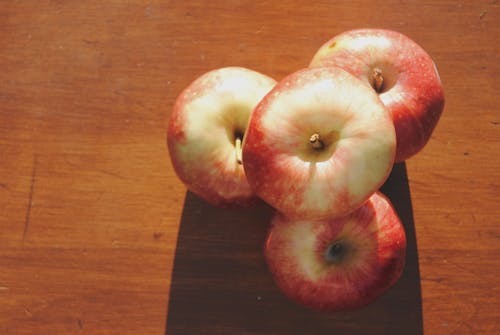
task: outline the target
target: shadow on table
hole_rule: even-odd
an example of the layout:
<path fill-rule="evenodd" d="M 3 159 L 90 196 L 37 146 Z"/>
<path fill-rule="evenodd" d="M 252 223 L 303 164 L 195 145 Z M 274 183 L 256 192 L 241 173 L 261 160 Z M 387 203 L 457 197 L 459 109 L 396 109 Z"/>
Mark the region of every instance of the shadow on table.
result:
<path fill-rule="evenodd" d="M 275 286 L 266 266 L 262 252 L 269 222 L 273 213 L 272 209 L 262 203 L 252 209 L 219 209 L 211 206 L 191 193 L 187 193 L 181 221 L 172 277 L 166 335 L 204 334 L 208 335 L 241 334 L 277 335 L 332 334 L 391 334 L 422 335 L 423 331 L 419 266 L 411 201 L 405 163 L 395 165 L 389 178 L 381 189 L 391 200 L 405 226 L 408 244 L 406 266 L 403 274 L 397 284 L 372 304 L 354 311 L 334 313 L 321 313 L 304 308 L 286 299 Z"/>

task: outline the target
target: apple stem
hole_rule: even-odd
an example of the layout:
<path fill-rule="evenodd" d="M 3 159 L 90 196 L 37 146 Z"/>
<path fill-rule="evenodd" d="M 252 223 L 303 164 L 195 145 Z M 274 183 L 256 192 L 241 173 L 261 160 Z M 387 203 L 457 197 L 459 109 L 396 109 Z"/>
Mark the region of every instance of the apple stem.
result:
<path fill-rule="evenodd" d="M 238 164 L 242 164 L 242 140 L 241 138 L 237 136 L 235 140 L 235 146 L 236 160 Z"/>
<path fill-rule="evenodd" d="M 380 68 L 376 68 L 373 70 L 372 77 L 372 86 L 374 87 L 375 91 L 379 93 L 382 92 L 384 81 L 384 79 L 382 75 L 382 71 Z"/>
<path fill-rule="evenodd" d="M 321 141 L 320 136 L 320 135 L 316 133 L 310 136 L 309 142 L 311 143 L 312 148 L 316 150 L 320 150 L 324 148 L 324 143 Z"/>

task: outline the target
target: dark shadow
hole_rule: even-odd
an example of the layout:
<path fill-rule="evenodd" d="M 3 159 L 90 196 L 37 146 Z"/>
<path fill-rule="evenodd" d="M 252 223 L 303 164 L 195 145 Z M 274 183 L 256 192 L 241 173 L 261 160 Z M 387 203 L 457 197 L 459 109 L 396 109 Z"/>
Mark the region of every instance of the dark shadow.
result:
<path fill-rule="evenodd" d="M 261 335 L 348 334 L 392 334 L 423 335 L 420 280 L 414 222 L 405 163 L 395 165 L 389 178 L 381 190 L 392 202 L 405 226 L 408 244 L 406 266 L 402 276 L 395 286 L 371 304 L 363 308 L 348 312 L 322 313 L 307 309 L 289 301 L 280 293 L 267 269 L 263 255 L 263 247 L 273 210 L 261 202 L 252 209 L 220 209 L 213 207 L 191 193 L 187 193 L 181 221 L 172 277 L 166 335 L 212 334 L 217 335 L 257 334 Z"/>

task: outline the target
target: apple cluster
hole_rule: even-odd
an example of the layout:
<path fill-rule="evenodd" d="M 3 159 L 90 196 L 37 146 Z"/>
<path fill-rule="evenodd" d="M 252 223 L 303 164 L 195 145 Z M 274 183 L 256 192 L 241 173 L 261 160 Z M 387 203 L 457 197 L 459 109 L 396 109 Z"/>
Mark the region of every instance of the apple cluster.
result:
<path fill-rule="evenodd" d="M 398 32 L 379 29 L 357 29 L 335 36 L 319 48 L 308 67 L 290 74 L 278 82 L 263 74 L 242 67 L 227 67 L 211 71 L 196 79 L 177 98 L 169 122 L 167 139 L 171 160 L 176 173 L 191 191 L 215 206 L 250 206 L 260 198 L 276 209 L 264 248 L 266 261 L 278 287 L 292 300 L 315 309 L 333 311 L 361 307 L 374 300 L 394 284 L 401 275 L 405 262 L 406 240 L 403 226 L 391 203 L 378 190 L 388 177 L 395 162 L 402 162 L 419 152 L 429 140 L 444 107 L 444 96 L 439 75 L 432 59 L 418 44 Z"/>

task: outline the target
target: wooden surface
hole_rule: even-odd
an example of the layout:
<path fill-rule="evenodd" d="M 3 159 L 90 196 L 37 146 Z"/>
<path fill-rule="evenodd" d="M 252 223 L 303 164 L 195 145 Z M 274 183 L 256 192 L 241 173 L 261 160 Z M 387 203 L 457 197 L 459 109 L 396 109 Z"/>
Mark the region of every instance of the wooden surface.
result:
<path fill-rule="evenodd" d="M 164 334 L 175 313 L 169 300 L 178 228 L 206 209 L 221 226 L 237 213 L 212 210 L 186 191 L 172 170 L 165 143 L 165 131 L 174 98 L 199 74 L 218 67 L 240 64 L 278 78 L 307 65 L 317 48 L 333 35 L 349 29 L 370 26 L 398 30 L 421 44 L 433 57 L 438 66 L 446 93 L 445 112 L 426 149 L 406 163 L 410 200 L 412 222 L 404 223 L 414 228 L 415 254 L 409 258 L 413 275 L 401 283 L 420 284 L 405 297 L 397 288 L 377 303 L 416 312 L 406 333 L 445 334 L 500 334 L 499 310 L 500 162 L 499 62 L 500 4 L 496 1 L 345 1 L 341 2 L 261 1 L 46 1 L 1 1 L 0 12 L 0 334 Z M 357 332 L 386 333 L 393 323 L 381 324 L 367 308 L 358 312 L 374 322 L 358 323 Z M 231 333 L 249 334 L 260 329 L 258 315 L 250 315 L 255 325 Z M 216 245 L 207 254 L 224 257 L 230 251 Z M 266 209 L 257 209 L 258 221 L 268 218 Z M 220 322 L 208 309 L 205 319 Z M 277 322 L 274 334 L 285 334 L 281 328 Z M 214 276 L 218 267 L 205 269 Z M 352 316 L 343 316 L 339 322 L 347 322 Z M 255 266 L 261 266 L 257 258 L 251 258 Z M 236 221 L 251 222 L 256 216 Z M 414 301 L 412 306 L 403 305 L 403 301 Z M 258 239 L 260 227 L 252 235 Z M 189 321 L 196 324 L 195 314 Z"/>

